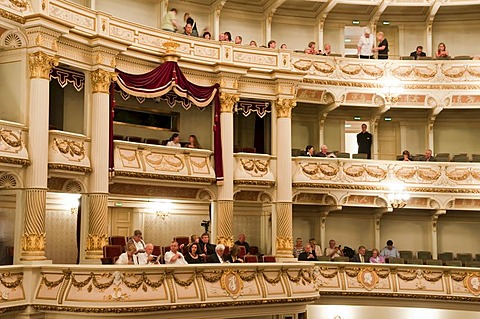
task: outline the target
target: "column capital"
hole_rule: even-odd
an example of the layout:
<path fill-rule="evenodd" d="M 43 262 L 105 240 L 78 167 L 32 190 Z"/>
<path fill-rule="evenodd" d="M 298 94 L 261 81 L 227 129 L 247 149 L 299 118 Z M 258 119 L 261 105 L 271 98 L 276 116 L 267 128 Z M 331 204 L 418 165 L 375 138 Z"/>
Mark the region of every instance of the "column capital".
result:
<path fill-rule="evenodd" d="M 277 114 L 277 118 L 291 118 L 291 113 L 292 109 L 296 106 L 296 100 L 292 99 L 278 98 L 275 105 L 276 106 Z"/>
<path fill-rule="evenodd" d="M 92 93 L 109 93 L 109 87 L 111 82 L 116 80 L 116 73 L 105 70 L 99 68 L 91 72 L 91 81 Z"/>
<path fill-rule="evenodd" d="M 239 101 L 239 94 L 223 92 L 221 92 L 220 95 L 221 109 L 221 113 L 232 113 L 235 103 Z"/>
<path fill-rule="evenodd" d="M 30 78 L 32 79 L 34 78 L 47 79 L 48 81 L 50 72 L 53 67 L 58 65 L 58 57 L 49 55 L 42 51 L 38 51 L 33 53 L 30 53 L 28 57 L 30 73 Z"/>

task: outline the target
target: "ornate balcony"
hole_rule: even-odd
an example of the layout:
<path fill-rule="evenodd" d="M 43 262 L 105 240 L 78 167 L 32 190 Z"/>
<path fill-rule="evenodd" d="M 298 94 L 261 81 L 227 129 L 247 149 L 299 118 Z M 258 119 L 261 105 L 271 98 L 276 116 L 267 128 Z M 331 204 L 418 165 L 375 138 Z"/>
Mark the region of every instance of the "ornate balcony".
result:
<path fill-rule="evenodd" d="M 0 165 L 4 165 L 20 167 L 24 166 L 29 164 L 29 158 L 27 150 L 25 144 L 25 139 L 27 128 L 21 124 L 0 120 Z"/>
<path fill-rule="evenodd" d="M 51 130 L 49 133 L 49 148 L 48 161 L 50 170 L 67 171 L 80 174 L 91 173 L 91 168 L 89 156 L 89 139 L 84 135 L 61 131 Z"/>
<path fill-rule="evenodd" d="M 275 185 L 275 177 L 271 169 L 271 155 L 244 153 L 234 153 L 235 160 L 234 183 L 237 185 L 244 185 L 257 186 L 270 187 Z"/>

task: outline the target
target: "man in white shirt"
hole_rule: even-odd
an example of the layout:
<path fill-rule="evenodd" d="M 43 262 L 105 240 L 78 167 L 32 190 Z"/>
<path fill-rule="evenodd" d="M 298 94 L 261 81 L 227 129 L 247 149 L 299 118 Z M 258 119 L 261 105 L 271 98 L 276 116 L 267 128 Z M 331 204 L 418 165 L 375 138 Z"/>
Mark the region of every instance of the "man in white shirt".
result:
<path fill-rule="evenodd" d="M 170 251 L 166 252 L 164 257 L 165 259 L 165 264 L 175 264 L 182 265 L 187 264 L 182 253 L 178 251 L 178 242 L 174 241 L 173 241 L 170 246 Z"/>
<path fill-rule="evenodd" d="M 399 252 L 395 246 L 393 246 L 393 242 L 392 240 L 388 240 L 385 247 L 380 251 L 380 255 L 385 257 L 385 259 L 394 258 L 400 258 L 400 256 Z"/>
<path fill-rule="evenodd" d="M 134 233 L 134 235 L 130 238 L 129 243 L 133 243 L 135 246 L 137 250 L 136 253 L 144 253 L 145 251 L 145 243 L 142 238 L 142 232 L 139 230 L 135 230 Z"/>
<path fill-rule="evenodd" d="M 138 264 L 141 265 L 151 265 L 157 263 L 157 258 L 159 257 L 152 254 L 154 249 L 154 245 L 151 243 L 149 243 L 145 245 L 145 252 L 143 253 L 139 253 L 137 254 Z"/>
<path fill-rule="evenodd" d="M 209 263 L 224 263 L 223 255 L 225 248 L 226 247 L 222 244 L 218 244 L 215 248 L 215 253 L 211 255 L 208 256 L 207 261 Z"/>
<path fill-rule="evenodd" d="M 365 28 L 364 30 L 364 34 L 361 36 L 357 46 L 357 53 L 360 57 L 362 59 L 373 59 L 373 53 L 372 48 L 373 50 L 374 41 L 373 37 L 371 37 L 370 33 L 371 33 L 369 28 Z"/>

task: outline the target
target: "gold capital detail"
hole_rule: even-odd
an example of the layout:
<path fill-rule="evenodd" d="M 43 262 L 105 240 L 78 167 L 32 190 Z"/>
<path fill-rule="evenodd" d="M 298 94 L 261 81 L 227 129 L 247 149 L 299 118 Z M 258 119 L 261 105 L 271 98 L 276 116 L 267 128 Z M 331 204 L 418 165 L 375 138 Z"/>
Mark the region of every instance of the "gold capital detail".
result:
<path fill-rule="evenodd" d="M 276 239 L 276 244 L 277 256 L 280 257 L 289 258 L 293 257 L 293 238 L 290 236 L 277 236 Z"/>
<path fill-rule="evenodd" d="M 100 251 L 102 250 L 104 246 L 108 244 L 108 240 L 106 235 L 96 235 L 88 234 L 87 239 L 86 247 L 87 251 Z"/>
<path fill-rule="evenodd" d="M 114 73 L 102 69 L 98 69 L 91 72 L 91 77 L 92 93 L 109 93 L 109 88 L 111 81 L 114 81 L 116 77 Z"/>
<path fill-rule="evenodd" d="M 58 57 L 51 56 L 47 54 L 42 51 L 37 51 L 37 52 L 29 54 L 29 60 L 30 78 L 34 78 L 49 79 L 49 75 L 52 67 L 57 66 L 58 64 Z"/>
<path fill-rule="evenodd" d="M 277 118 L 291 118 L 291 113 L 292 109 L 296 106 L 296 101 L 292 99 L 288 99 L 280 98 L 276 100 Z"/>
<path fill-rule="evenodd" d="M 45 247 L 46 239 L 46 235 L 45 233 L 37 234 L 29 234 L 25 233 L 24 235 L 23 233 L 21 244 L 23 252 L 24 251 L 34 252 L 35 251 L 44 251 Z"/>
<path fill-rule="evenodd" d="M 232 113 L 235 103 L 239 101 L 239 96 L 238 94 L 234 94 L 223 92 L 220 93 L 221 111 L 223 113 Z"/>
<path fill-rule="evenodd" d="M 227 236 L 229 237 L 221 236 L 217 236 L 216 239 L 216 243 L 218 244 L 222 244 L 227 247 L 232 247 L 234 244 L 234 240 L 233 236 Z"/>

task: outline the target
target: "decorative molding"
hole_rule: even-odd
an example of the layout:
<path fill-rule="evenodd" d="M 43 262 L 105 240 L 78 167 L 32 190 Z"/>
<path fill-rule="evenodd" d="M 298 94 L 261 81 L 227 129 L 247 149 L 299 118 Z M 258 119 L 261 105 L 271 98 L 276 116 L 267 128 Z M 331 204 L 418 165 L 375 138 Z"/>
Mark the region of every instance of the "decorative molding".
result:
<path fill-rule="evenodd" d="M 275 104 L 275 106 L 277 110 L 277 118 L 291 118 L 291 114 L 292 110 L 296 105 L 296 101 L 292 99 L 290 99 L 278 98 Z"/>
<path fill-rule="evenodd" d="M 239 100 L 239 94 L 234 94 L 223 92 L 221 92 L 220 95 L 221 109 L 221 113 L 232 113 L 235 105 Z"/>
<path fill-rule="evenodd" d="M 50 170 L 60 170 L 74 172 L 78 172 L 82 173 L 89 174 L 92 172 L 92 169 L 89 167 L 80 166 L 67 164 L 63 164 L 50 163 L 49 162 L 48 167 Z"/>
<path fill-rule="evenodd" d="M 29 61 L 30 77 L 31 79 L 35 78 L 39 78 L 49 80 L 50 78 L 50 72 L 53 67 L 58 65 L 59 61 L 58 57 L 51 56 L 42 51 L 37 51 L 29 54 Z"/>
<path fill-rule="evenodd" d="M 139 178 L 159 180 L 172 181 L 187 182 L 194 183 L 211 184 L 215 182 L 215 178 L 214 178 L 187 176 L 169 175 L 153 173 L 145 173 L 137 172 L 121 171 L 115 170 L 115 177 L 128 177 Z"/>
<path fill-rule="evenodd" d="M 276 182 L 274 181 L 253 180 L 252 180 L 234 180 L 234 184 L 237 185 L 257 186 L 271 187 L 275 186 Z"/>
<path fill-rule="evenodd" d="M 23 166 L 27 166 L 30 165 L 30 160 L 26 159 L 13 158 L 13 157 L 0 156 L 0 163 L 11 164 Z"/>
<path fill-rule="evenodd" d="M 92 93 L 103 93 L 108 94 L 110 85 L 111 82 L 116 80 L 116 74 L 99 68 L 91 72 L 91 79 Z"/>

